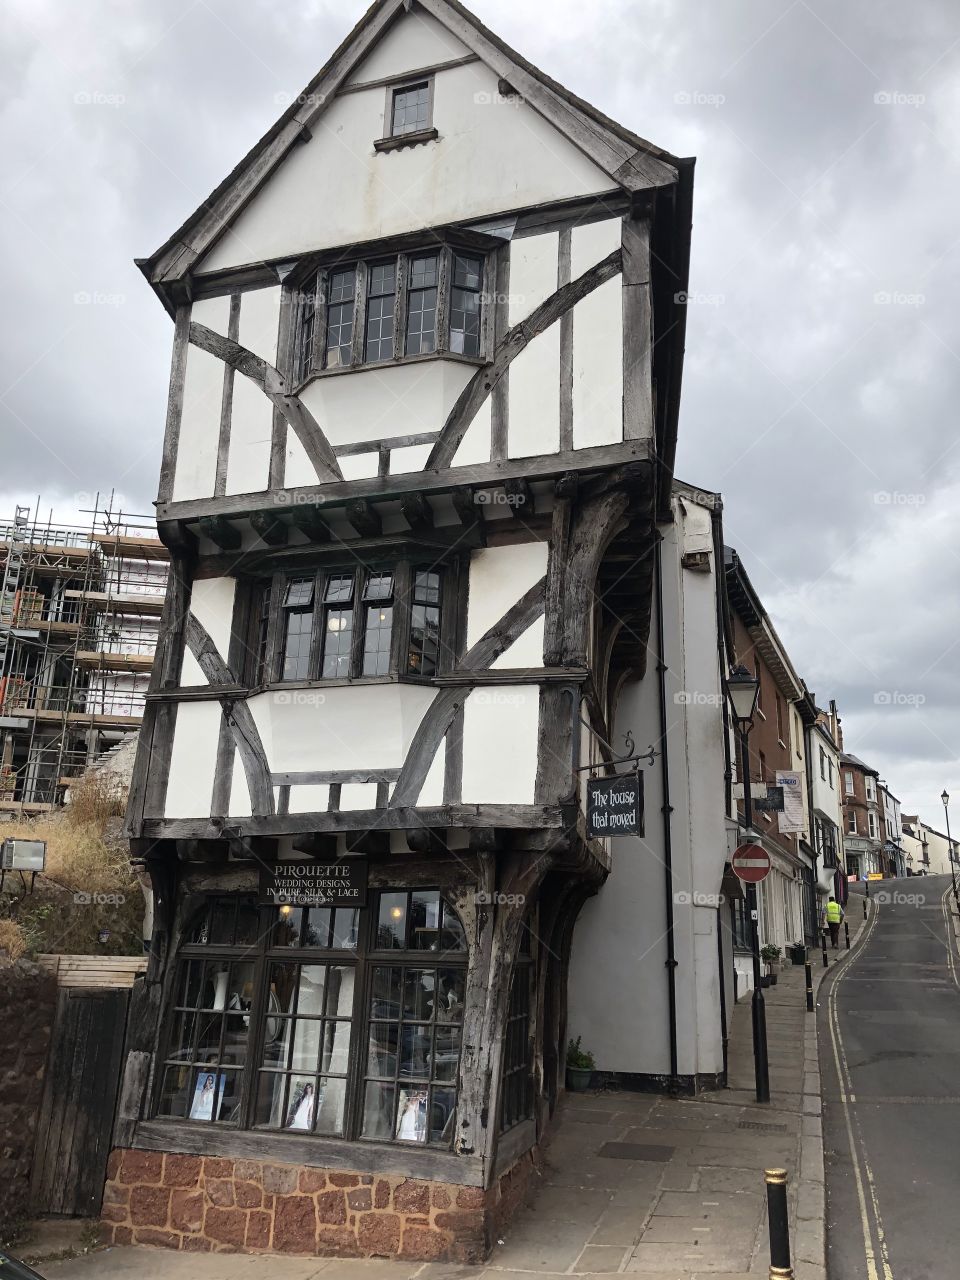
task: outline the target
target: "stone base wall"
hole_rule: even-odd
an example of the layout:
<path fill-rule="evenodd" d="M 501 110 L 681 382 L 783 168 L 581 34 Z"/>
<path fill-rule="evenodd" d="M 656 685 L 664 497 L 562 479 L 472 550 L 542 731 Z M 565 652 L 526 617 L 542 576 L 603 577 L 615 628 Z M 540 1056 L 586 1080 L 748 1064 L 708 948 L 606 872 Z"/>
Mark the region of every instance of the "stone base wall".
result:
<path fill-rule="evenodd" d="M 347 1257 L 392 1257 L 415 1260 L 469 1263 L 482 1261 L 489 1252 L 494 1235 L 524 1201 L 540 1157 L 536 1149 L 527 1153 L 490 1190 L 402 1177 L 355 1173 L 256 1161 L 117 1149 L 111 1154 L 101 1216 L 108 1243 L 141 1244 L 204 1252 L 254 1252 Z"/>

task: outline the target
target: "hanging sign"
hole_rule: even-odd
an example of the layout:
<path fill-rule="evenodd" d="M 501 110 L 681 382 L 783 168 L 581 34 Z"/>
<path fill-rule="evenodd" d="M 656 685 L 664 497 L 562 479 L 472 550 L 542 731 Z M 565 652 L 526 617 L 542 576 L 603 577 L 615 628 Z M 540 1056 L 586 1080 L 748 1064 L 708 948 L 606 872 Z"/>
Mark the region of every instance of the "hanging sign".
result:
<path fill-rule="evenodd" d="M 638 772 L 619 776 L 589 779 L 587 783 L 587 805 L 586 814 L 587 834 L 591 837 L 601 837 L 631 835 L 644 836 L 643 775 Z"/>
<path fill-rule="evenodd" d="M 739 846 L 731 859 L 731 869 L 741 880 L 747 883 L 759 883 L 768 875 L 771 869 L 771 860 L 768 853 L 759 845 L 747 843 Z"/>
<path fill-rule="evenodd" d="M 353 858 L 337 863 L 279 863 L 262 869 L 260 879 L 260 904 L 270 906 L 288 905 L 296 907 L 363 907 L 366 903 L 368 864 L 366 859 Z"/>
<path fill-rule="evenodd" d="M 783 833 L 797 833 L 805 830 L 804 813 L 804 775 L 800 772 L 778 770 L 775 775 L 777 786 L 782 789 L 783 801 L 782 810 L 778 815 L 778 832 Z"/>

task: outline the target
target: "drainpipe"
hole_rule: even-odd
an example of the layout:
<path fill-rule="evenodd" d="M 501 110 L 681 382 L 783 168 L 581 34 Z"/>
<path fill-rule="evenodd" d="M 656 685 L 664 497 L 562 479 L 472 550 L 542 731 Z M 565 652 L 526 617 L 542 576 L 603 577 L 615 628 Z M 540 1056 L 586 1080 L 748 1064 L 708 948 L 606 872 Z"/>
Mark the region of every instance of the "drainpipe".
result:
<path fill-rule="evenodd" d="M 677 960 L 675 954 L 674 915 L 674 886 L 672 864 L 672 834 L 668 748 L 667 738 L 668 724 L 665 675 L 668 668 L 664 661 L 664 638 L 662 572 L 662 536 L 657 537 L 655 563 L 657 587 L 657 665 L 660 721 L 663 845 L 667 957 L 666 961 L 669 1017 L 670 1073 L 675 1084 L 678 1074 L 678 1055 L 676 977 Z"/>

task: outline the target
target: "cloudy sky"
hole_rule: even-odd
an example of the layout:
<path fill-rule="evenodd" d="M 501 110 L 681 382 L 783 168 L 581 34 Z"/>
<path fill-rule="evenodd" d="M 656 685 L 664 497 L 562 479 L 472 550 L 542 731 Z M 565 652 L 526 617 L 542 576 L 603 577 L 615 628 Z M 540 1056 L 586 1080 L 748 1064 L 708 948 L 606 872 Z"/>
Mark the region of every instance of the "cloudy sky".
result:
<path fill-rule="evenodd" d="M 799 670 L 821 701 L 838 698 L 848 747 L 878 767 L 908 809 L 941 824 L 940 790 L 955 790 L 960 828 L 960 440 L 960 335 L 956 318 L 960 279 L 960 10 L 949 0 L 932 0 L 908 11 L 891 0 L 728 0 L 708 6 L 693 0 L 549 0 L 475 0 L 480 18 L 556 78 L 658 145 L 697 159 L 691 298 L 677 474 L 724 495 L 727 539 L 738 547 Z M 0 350 L 0 424 L 6 444 L 0 476 L 0 519 L 20 501 L 69 519 L 111 488 L 125 510 L 150 511 L 159 461 L 171 325 L 132 263 L 158 247 L 279 114 L 277 102 L 305 85 L 365 8 L 353 0 L 9 0 L 2 31 L 0 240 L 4 256 L 5 339 Z"/>

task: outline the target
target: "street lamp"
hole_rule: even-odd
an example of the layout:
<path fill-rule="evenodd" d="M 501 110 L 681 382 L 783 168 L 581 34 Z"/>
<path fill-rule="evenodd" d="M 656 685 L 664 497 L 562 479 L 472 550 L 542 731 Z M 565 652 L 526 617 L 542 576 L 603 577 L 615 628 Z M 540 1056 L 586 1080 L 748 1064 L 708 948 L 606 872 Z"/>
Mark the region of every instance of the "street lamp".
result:
<path fill-rule="evenodd" d="M 956 908 L 960 911 L 960 898 L 958 898 L 958 888 L 956 876 L 956 866 L 950 832 L 948 804 L 950 799 L 949 794 L 945 788 L 941 795 L 941 800 L 944 808 L 947 832 L 948 846 L 948 859 L 950 863 L 953 890 Z"/>
<path fill-rule="evenodd" d="M 751 942 L 753 977 L 753 989 L 751 1007 L 757 1102 L 764 1103 L 770 1102 L 768 1057 L 764 998 L 762 993 L 757 894 L 756 884 L 748 882 L 746 887 L 748 909 L 751 922 Z M 749 840 L 752 827 L 752 801 L 749 762 L 748 736 L 752 726 L 759 693 L 759 678 L 740 664 L 728 674 L 727 689 L 740 739 L 744 801 L 744 826 Z"/>

